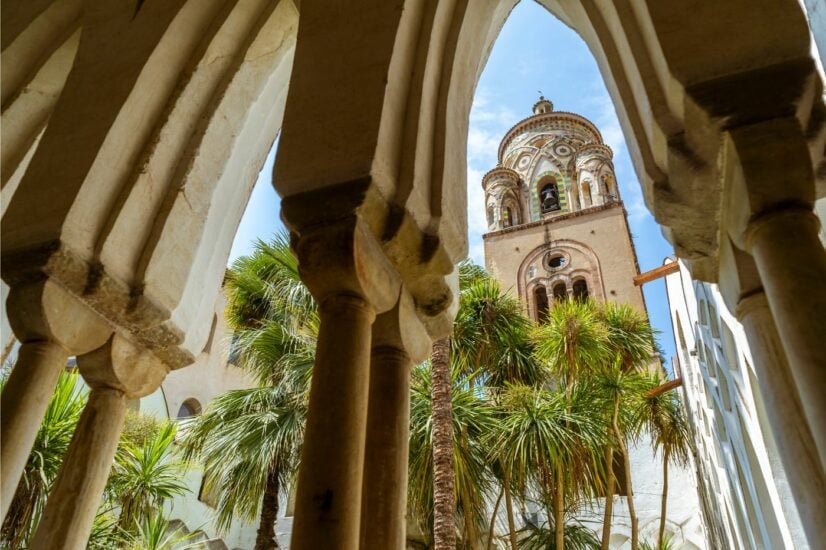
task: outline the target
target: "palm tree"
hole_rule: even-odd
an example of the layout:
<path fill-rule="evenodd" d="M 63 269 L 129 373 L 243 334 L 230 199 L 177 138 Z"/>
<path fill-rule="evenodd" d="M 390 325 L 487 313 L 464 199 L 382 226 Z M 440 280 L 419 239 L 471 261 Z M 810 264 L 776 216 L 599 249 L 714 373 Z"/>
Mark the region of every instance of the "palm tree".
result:
<path fill-rule="evenodd" d="M 501 291 L 498 284 L 480 267 L 466 260 L 459 265 L 460 293 L 459 311 L 454 323 L 452 337 L 434 341 L 431 363 L 432 383 L 433 442 L 434 544 L 436 549 L 451 549 L 455 547 L 455 533 L 456 517 L 453 455 L 451 451 L 454 438 L 450 397 L 452 372 L 456 368 L 459 374 L 467 378 L 468 385 L 473 389 L 478 375 L 484 379 L 492 375 L 496 383 L 507 377 L 534 380 L 537 376 L 526 347 L 528 322 L 522 314 L 518 301 Z"/>
<path fill-rule="evenodd" d="M 547 510 L 549 523 L 554 525 L 555 548 L 563 549 L 565 545 L 565 494 L 571 503 L 592 481 L 594 458 L 604 446 L 604 437 L 601 425 L 589 411 L 590 393 L 579 385 L 551 391 L 523 385 L 511 385 L 505 391 L 501 400 L 503 410 L 493 445 L 494 453 L 502 458 L 505 470 L 524 494 L 530 484 L 535 488 Z"/>
<path fill-rule="evenodd" d="M 604 363 L 609 353 L 607 328 L 600 315 L 599 307 L 591 300 L 564 300 L 554 305 L 543 323 L 536 328 L 534 336 L 536 358 L 539 362 L 548 366 L 557 383 L 567 388 L 572 387 L 575 382 L 596 372 Z"/>
<path fill-rule="evenodd" d="M 296 395 L 277 387 L 268 386 L 247 390 L 234 390 L 221 395 L 212 402 L 205 413 L 193 421 L 186 431 L 182 443 L 190 457 L 197 455 L 204 466 L 204 491 L 216 497 L 216 527 L 227 530 L 236 515 L 253 522 L 261 514 L 255 548 L 273 548 L 275 544 L 275 523 L 277 518 L 279 489 L 287 486 L 295 471 L 302 441 L 306 414 L 306 403 L 303 395 Z"/>
<path fill-rule="evenodd" d="M 674 391 L 659 392 L 649 391 L 644 402 L 643 414 L 647 417 L 643 420 L 650 431 L 654 450 L 662 452 L 663 468 L 663 489 L 661 507 L 660 523 L 657 541 L 657 549 L 663 548 L 667 544 L 665 532 L 667 509 L 669 463 L 680 466 L 688 466 L 690 451 L 690 437 L 687 423 L 683 415 L 681 405 Z M 662 381 L 659 376 L 654 376 L 651 385 L 655 387 L 660 385 Z"/>
<path fill-rule="evenodd" d="M 460 267 L 460 304 L 454 324 L 451 340 L 454 362 L 472 385 L 479 379 L 488 387 L 502 387 L 509 383 L 539 384 L 547 381 L 547 371 L 532 358 L 532 344 L 529 337 L 531 324 L 524 314 L 522 306 L 516 298 L 502 290 L 498 282 L 473 264 L 463 263 Z"/>
<path fill-rule="evenodd" d="M 564 528 L 565 538 L 565 547 L 571 550 L 595 550 L 600 548 L 600 542 L 590 529 L 574 521 L 566 523 Z M 522 550 L 547 550 L 555 548 L 556 533 L 555 528 L 536 527 L 527 530 L 529 534 L 521 539 L 521 546 Z"/>
<path fill-rule="evenodd" d="M 56 389 L 49 402 L 31 452 L 2 528 L 3 542 L 13 549 L 28 546 L 28 540 L 37 524 L 45 506 L 46 500 L 57 475 L 86 401 L 86 393 L 78 383 L 77 372 L 64 371 L 60 376 Z"/>
<path fill-rule="evenodd" d="M 455 487 L 453 447 L 454 433 L 451 388 L 450 338 L 443 338 L 433 342 L 431 365 L 432 382 L 431 386 L 432 446 L 433 473 L 432 481 L 434 521 L 433 526 L 434 548 L 438 550 L 452 550 L 455 546 Z"/>
<path fill-rule="evenodd" d="M 613 448 L 618 448 L 622 456 L 626 483 L 626 492 L 632 528 L 632 550 L 638 550 L 638 520 L 635 509 L 630 464 L 626 442 L 627 432 L 621 428 L 623 424 L 620 420 L 620 410 L 623 405 L 633 406 L 632 402 L 642 390 L 642 381 L 631 373 L 643 370 L 651 364 L 656 355 L 655 332 L 644 313 L 637 310 L 626 304 L 606 303 L 597 311 L 606 327 L 606 346 L 608 354 L 605 371 L 602 376 L 603 388 L 607 390 L 612 399 L 610 429 L 613 434 L 613 445 L 607 446 L 605 451 L 608 480 L 606 490 L 606 506 L 603 527 L 602 548 L 607 549 L 610 536 L 614 486 L 613 463 Z"/>
<path fill-rule="evenodd" d="M 632 412 L 642 407 L 643 395 L 651 388 L 646 377 L 635 371 L 625 371 L 617 361 L 610 367 L 606 367 L 603 373 L 596 380 L 602 391 L 606 401 L 611 403 L 611 413 L 610 428 L 612 448 L 618 449 L 623 462 L 627 503 L 631 522 L 632 539 L 632 549 L 636 549 L 638 544 L 638 521 L 636 513 L 628 447 L 629 440 L 637 436 L 637 432 L 632 428 L 633 424 L 628 419 Z M 606 464 L 608 481 L 606 489 L 606 510 L 608 501 L 613 499 L 613 455 L 608 453 L 608 457 L 611 461 Z M 603 546 L 610 535 L 610 517 L 606 517 L 605 522 L 609 527 L 603 526 Z"/>
<path fill-rule="evenodd" d="M 188 490 L 182 479 L 186 464 L 172 456 L 172 449 L 177 429 L 176 425 L 167 421 L 154 436 L 145 441 L 143 445 L 126 444 L 120 447 L 116 454 L 114 468 L 109 480 L 110 490 L 119 504 L 120 512 L 117 528 L 129 532 L 134 531 L 141 521 L 152 516 L 155 510 L 160 509 L 168 498 L 183 494 Z"/>
<path fill-rule="evenodd" d="M 588 300 L 563 300 L 555 305 L 546 318 L 546 322 L 537 327 L 534 334 L 536 356 L 539 362 L 548 366 L 557 384 L 563 387 L 568 402 L 575 384 L 583 377 L 589 376 L 603 365 L 608 352 L 606 343 L 607 331 L 593 302 Z M 555 488 L 555 500 L 557 508 L 562 508 L 564 503 L 564 469 L 562 464 L 556 464 L 556 476 L 560 481 Z M 564 526 L 556 531 L 556 546 L 561 550 L 564 546 Z M 561 518 L 561 510 L 556 510 L 557 525 L 563 525 Z"/>
<path fill-rule="evenodd" d="M 456 480 L 454 494 L 450 495 L 451 500 L 455 499 L 460 514 L 464 541 L 472 547 L 485 526 L 485 495 L 490 494 L 492 479 L 488 466 L 488 455 L 485 436 L 494 429 L 493 408 L 478 392 L 470 388 L 459 375 L 456 368 L 450 381 L 450 399 L 451 425 L 453 437 L 449 448 Z M 433 481 L 436 471 L 434 461 L 435 433 L 435 420 L 433 409 L 436 405 L 431 388 L 434 382 L 430 372 L 430 366 L 426 363 L 413 369 L 411 385 L 411 421 L 408 484 L 408 511 L 424 532 L 433 533 L 435 547 L 435 529 L 431 528 L 436 518 L 435 502 L 436 496 L 433 490 Z M 456 519 L 452 516 L 450 524 L 455 541 Z"/>
<path fill-rule="evenodd" d="M 137 524 L 135 535 L 127 535 L 125 547 L 129 550 L 184 550 L 198 547 L 197 543 L 186 544 L 195 537 L 196 533 L 185 533 L 172 528 L 162 513 L 158 512 L 142 518 Z"/>
<path fill-rule="evenodd" d="M 525 317 L 520 302 L 515 298 L 501 289 L 499 283 L 478 266 L 466 262 L 460 265 L 460 305 L 451 339 L 454 365 L 468 377 L 468 384 L 473 387 L 480 381 L 488 391 L 488 395 L 495 403 L 497 396 L 495 389 L 514 383 L 536 385 L 547 381 L 547 370 L 533 359 L 533 344 L 530 338 L 530 321 Z M 516 548 L 516 531 L 513 517 L 511 484 L 506 472 L 499 466 L 492 470 L 500 482 L 506 507 L 512 548 Z M 491 532 L 500 499 L 498 497 L 492 513 L 489 531 Z"/>
<path fill-rule="evenodd" d="M 182 443 L 188 459 L 198 457 L 205 471 L 204 490 L 217 495 L 217 527 L 226 530 L 237 515 L 253 522 L 260 512 L 256 550 L 277 548 L 275 533 L 279 492 L 291 482 L 297 466 L 304 430 L 308 392 L 318 327 L 318 317 L 315 302 L 299 277 L 297 259 L 290 249 L 288 236 L 281 232 L 268 243 L 257 241 L 252 254 L 238 259 L 227 273 L 225 285 L 228 297 L 227 320 L 234 331 L 231 354 L 234 363 L 254 375 L 260 386 L 256 388 L 231 391 L 215 399 L 205 413 L 188 424 Z"/>

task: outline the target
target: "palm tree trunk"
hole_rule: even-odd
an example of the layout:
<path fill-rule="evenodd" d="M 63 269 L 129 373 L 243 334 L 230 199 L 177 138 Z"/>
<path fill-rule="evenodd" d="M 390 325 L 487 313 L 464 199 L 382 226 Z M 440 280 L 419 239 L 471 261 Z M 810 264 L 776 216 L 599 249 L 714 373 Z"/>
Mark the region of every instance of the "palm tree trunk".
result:
<path fill-rule="evenodd" d="M 613 468 L 613 448 L 609 445 L 605 451 L 605 461 L 607 469 L 606 496 L 601 545 L 601 550 L 609 550 L 612 523 L 613 503 L 613 498 L 615 487 L 615 478 Z"/>
<path fill-rule="evenodd" d="M 504 493 L 505 491 L 504 486 L 500 491 L 494 506 L 490 522 L 488 533 L 487 546 L 487 550 L 491 550 L 494 533 L 496 515 Z"/>
<path fill-rule="evenodd" d="M 509 537 L 511 545 L 511 550 L 518 550 L 513 508 L 509 476 L 506 470 L 504 481 L 505 483 L 504 487 L 509 533 Z"/>
<path fill-rule="evenodd" d="M 262 501 L 262 507 L 260 520 L 254 550 L 271 550 L 279 548 L 276 538 L 275 525 L 277 520 L 279 505 L 278 501 L 279 485 L 279 470 L 277 466 L 271 465 L 268 471 L 265 489 Z"/>
<path fill-rule="evenodd" d="M 661 507 L 661 512 L 659 532 L 657 542 L 657 550 L 660 550 L 663 546 L 666 522 L 667 506 L 668 484 L 668 471 L 669 453 L 666 445 L 663 452 L 663 489 Z"/>
<path fill-rule="evenodd" d="M 554 498 L 554 504 L 555 524 L 554 528 L 555 532 L 555 550 L 564 550 L 564 490 L 563 469 L 561 465 L 557 465 L 557 471 Z"/>
<path fill-rule="evenodd" d="M 434 508 L 434 550 L 454 550 L 456 546 L 453 455 L 453 429 L 451 387 L 451 376 L 449 359 L 450 351 L 450 339 L 444 338 L 433 342 L 431 381 L 432 398 Z"/>
<path fill-rule="evenodd" d="M 633 485 L 631 477 L 630 462 L 626 445 L 619 428 L 618 423 L 618 414 L 612 420 L 613 431 L 623 459 L 626 482 L 627 500 L 631 525 L 631 550 L 638 550 L 638 520 L 636 514 L 633 495 Z M 614 409 L 617 411 L 619 407 L 620 394 L 615 395 Z"/>

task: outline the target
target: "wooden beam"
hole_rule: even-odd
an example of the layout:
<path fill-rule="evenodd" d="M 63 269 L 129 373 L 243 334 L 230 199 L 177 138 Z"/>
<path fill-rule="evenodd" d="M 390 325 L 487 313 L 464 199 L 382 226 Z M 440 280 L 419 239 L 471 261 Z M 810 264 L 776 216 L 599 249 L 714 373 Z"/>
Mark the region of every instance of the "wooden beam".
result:
<path fill-rule="evenodd" d="M 662 384 L 659 386 L 648 391 L 646 396 L 650 398 L 660 395 L 664 393 L 682 385 L 683 379 L 680 377 Z"/>
<path fill-rule="evenodd" d="M 675 261 L 637 275 L 633 278 L 634 285 L 639 286 L 643 285 L 643 284 L 660 278 L 679 271 L 679 263 Z"/>

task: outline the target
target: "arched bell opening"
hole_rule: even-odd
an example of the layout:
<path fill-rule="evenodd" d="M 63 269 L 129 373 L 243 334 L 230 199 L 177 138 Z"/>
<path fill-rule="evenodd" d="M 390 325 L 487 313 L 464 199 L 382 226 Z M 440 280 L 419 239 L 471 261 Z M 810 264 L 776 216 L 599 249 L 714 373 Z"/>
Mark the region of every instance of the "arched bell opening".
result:
<path fill-rule="evenodd" d="M 565 283 L 560 281 L 553 286 L 553 298 L 555 303 L 561 301 L 568 299 L 568 294 L 567 289 Z"/>
<path fill-rule="evenodd" d="M 535 305 L 534 316 L 534 320 L 539 323 L 545 319 L 549 310 L 549 304 L 547 291 L 544 285 L 538 285 L 534 290 L 534 301 Z"/>
<path fill-rule="evenodd" d="M 583 301 L 587 299 L 589 295 L 589 292 L 587 282 L 583 279 L 578 279 L 573 283 L 572 290 L 573 298 L 577 300 Z"/>
<path fill-rule="evenodd" d="M 547 176 L 538 182 L 537 186 L 540 209 L 543 214 L 561 210 L 558 184 L 556 178 L 552 176 Z"/>

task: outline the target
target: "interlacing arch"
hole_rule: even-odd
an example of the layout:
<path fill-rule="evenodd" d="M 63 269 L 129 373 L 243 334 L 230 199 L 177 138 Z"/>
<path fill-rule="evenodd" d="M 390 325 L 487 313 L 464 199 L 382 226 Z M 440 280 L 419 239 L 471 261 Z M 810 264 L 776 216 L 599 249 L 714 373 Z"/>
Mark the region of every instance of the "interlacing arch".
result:
<path fill-rule="evenodd" d="M 134 2 L 57 0 L 5 0 L 2 6 L 3 118 L 3 166 L 2 277 L 10 289 L 7 311 L 22 350 L 2 398 L 2 509 L 7 510 L 46 404 L 32 395 L 48 395 L 69 354 L 78 356 L 78 367 L 92 388 L 86 411 L 51 495 L 31 548 L 83 548 L 88 537 L 129 399 L 154 391 L 170 369 L 185 367 L 204 347 L 232 238 L 258 172 L 277 132 L 281 130 L 274 180 L 306 284 L 320 304 L 320 331 L 296 501 L 292 548 L 358 549 L 362 514 L 369 518 L 376 548 L 401 547 L 403 538 L 407 379 L 393 374 L 428 356 L 430 341 L 448 334 L 456 307 L 456 263 L 467 255 L 466 151 L 470 105 L 485 59 L 516 0 L 395 1 L 253 0 L 145 0 Z M 826 255 L 819 240 L 812 202 L 824 194 L 826 114 L 805 13 L 797 0 L 713 2 L 541 1 L 542 5 L 581 35 L 595 56 L 618 114 L 647 205 L 694 277 L 719 282 L 728 307 L 739 314 L 753 346 L 758 377 L 785 376 L 779 388 L 767 388 L 766 412 L 773 426 L 795 425 L 775 433 L 810 542 L 826 539 L 826 459 L 826 413 L 822 336 L 826 331 Z M 44 82 L 50 91 L 38 100 L 25 89 L 31 81 Z M 392 388 L 393 399 L 369 398 L 371 384 Z M 362 493 L 362 488 L 379 484 L 387 491 Z M 785 387 L 795 398 L 773 400 Z"/>

